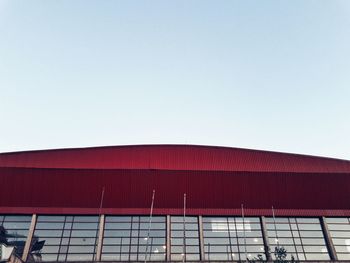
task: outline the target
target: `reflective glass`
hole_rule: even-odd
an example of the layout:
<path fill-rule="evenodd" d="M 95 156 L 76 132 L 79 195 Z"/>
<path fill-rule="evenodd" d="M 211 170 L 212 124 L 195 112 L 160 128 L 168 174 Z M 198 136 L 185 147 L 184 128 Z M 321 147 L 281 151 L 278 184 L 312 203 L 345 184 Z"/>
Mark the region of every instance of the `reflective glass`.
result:
<path fill-rule="evenodd" d="M 67 261 L 92 261 L 94 257 L 94 254 L 87 254 L 83 253 L 85 254 L 67 254 Z"/>
<path fill-rule="evenodd" d="M 350 253 L 337 253 L 338 260 L 350 260 Z"/>
<path fill-rule="evenodd" d="M 154 216 L 150 226 L 150 218 L 147 216 L 106 216 L 102 252 L 102 260 L 111 261 L 143 261 L 146 255 L 148 260 L 158 260 L 163 261 L 165 260 L 166 234 L 166 217 L 162 216 Z"/>
<path fill-rule="evenodd" d="M 0 218 L 0 241 L 8 246 L 12 246 L 15 247 L 15 253 L 21 258 L 25 244 L 29 230 L 31 222 L 32 216 L 22 215 L 2 215 Z"/>
<path fill-rule="evenodd" d="M 328 222 L 328 229 L 332 231 L 346 231 L 350 232 L 350 224 L 329 224 Z"/>
<path fill-rule="evenodd" d="M 286 249 L 289 260 L 292 256 L 297 260 L 329 260 L 329 257 L 322 229 L 319 218 L 279 218 L 277 217 L 275 221 L 273 218 L 266 218 L 268 234 L 271 250 L 274 251 L 275 247 L 279 246 Z M 272 252 L 273 259 L 275 257 Z"/>
<path fill-rule="evenodd" d="M 188 260 L 186 261 L 195 260 L 199 260 L 200 256 L 199 245 L 199 238 L 198 217 L 189 216 L 185 218 L 185 225 L 184 222 L 184 218 L 180 216 L 171 216 L 171 261 Z"/>
<path fill-rule="evenodd" d="M 98 225 L 99 217 L 97 216 L 44 216 L 38 215 L 37 222 L 35 229 L 33 239 L 36 242 L 33 247 L 32 256 L 35 261 L 65 261 L 93 259 L 96 252 L 97 240 L 99 224 Z"/>
<path fill-rule="evenodd" d="M 346 217 L 340 218 L 336 218 L 328 217 L 327 216 L 326 221 L 328 225 L 333 224 L 348 224 L 349 222 L 349 218 L 344 218 Z"/>
<path fill-rule="evenodd" d="M 107 216 L 105 219 L 105 221 L 106 223 L 111 222 L 131 222 L 131 216 Z"/>
<path fill-rule="evenodd" d="M 42 222 L 64 222 L 66 218 L 65 216 L 48 216 L 40 215 L 40 218 Z"/>
<path fill-rule="evenodd" d="M 326 218 L 327 225 L 339 260 L 346 260 L 350 259 L 350 218 L 349 218 L 343 217 L 345 218 Z"/>
<path fill-rule="evenodd" d="M 205 260 L 246 260 L 247 257 L 251 259 L 261 254 L 264 254 L 264 248 L 260 220 L 259 218 L 248 217 L 244 219 L 240 217 L 203 217 L 203 228 L 204 244 Z"/>
<path fill-rule="evenodd" d="M 99 223 L 99 216 L 44 216 L 38 215 L 33 238 L 34 248 L 31 252 L 35 261 L 78 261 L 95 260 Z M 166 253 L 166 216 L 159 216 L 152 218 L 151 231 L 148 231 L 149 225 L 149 216 L 106 216 L 102 254 L 102 260 L 117 261 L 144 261 L 145 257 L 150 261 L 165 261 Z M 265 256 L 261 227 L 259 218 L 248 217 L 244 219 L 240 217 L 208 217 L 203 217 L 204 260 L 211 260 L 234 261 L 250 259 L 259 255 Z M 273 218 L 266 218 L 269 241 L 271 250 L 278 245 L 286 248 L 289 260 L 292 255 L 297 260 L 329 260 L 329 255 L 319 218 L 276 218 L 276 225 Z M 171 260 L 182 261 L 184 256 L 186 261 L 200 261 L 199 229 L 198 217 L 192 216 L 186 217 L 185 232 L 183 216 L 172 216 L 170 222 Z M 18 254 L 22 253 L 27 238 L 32 216 L 10 215 L 0 215 L 0 225 L 7 230 L 7 242 L 16 245 Z M 350 218 L 325 218 L 339 260 L 350 260 Z"/>
<path fill-rule="evenodd" d="M 329 256 L 328 253 L 305 253 L 305 256 L 306 260 L 329 260 Z"/>

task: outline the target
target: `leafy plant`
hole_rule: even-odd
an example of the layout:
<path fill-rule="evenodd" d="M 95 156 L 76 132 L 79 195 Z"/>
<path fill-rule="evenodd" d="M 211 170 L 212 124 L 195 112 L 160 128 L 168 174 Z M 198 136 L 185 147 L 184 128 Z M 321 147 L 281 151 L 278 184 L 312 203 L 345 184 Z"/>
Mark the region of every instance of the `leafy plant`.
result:
<path fill-rule="evenodd" d="M 275 258 L 274 262 L 279 263 L 293 263 L 297 262 L 294 257 L 295 256 L 291 255 L 291 260 L 288 260 L 287 258 L 288 254 L 286 249 L 283 247 L 275 247 L 273 254 L 274 254 Z M 268 261 L 264 259 L 263 255 L 259 254 L 258 253 L 257 257 L 249 258 L 247 258 L 248 263 L 265 262 Z M 266 254 L 271 255 L 272 253 L 269 248 Z"/>

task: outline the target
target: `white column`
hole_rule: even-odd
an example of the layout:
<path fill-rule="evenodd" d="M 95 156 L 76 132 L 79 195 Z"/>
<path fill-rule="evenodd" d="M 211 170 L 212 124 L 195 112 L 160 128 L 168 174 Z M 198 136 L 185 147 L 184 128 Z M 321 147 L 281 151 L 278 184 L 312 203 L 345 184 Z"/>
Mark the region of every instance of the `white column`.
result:
<path fill-rule="evenodd" d="M 22 258 L 23 261 L 26 262 L 30 251 L 32 240 L 33 235 L 34 233 L 37 217 L 37 215 L 35 214 L 33 214 L 29 230 L 23 253 Z"/>
<path fill-rule="evenodd" d="M 171 251 L 171 228 L 170 215 L 167 215 L 166 220 L 166 261 L 168 262 L 170 261 Z"/>
<path fill-rule="evenodd" d="M 99 222 L 99 230 L 98 241 L 96 253 L 96 261 L 101 261 L 102 248 L 103 244 L 104 231 L 105 219 L 105 215 L 100 215 Z"/>
<path fill-rule="evenodd" d="M 202 216 L 200 216 L 198 217 L 199 227 L 199 234 L 200 250 L 200 259 L 201 261 L 205 261 L 205 257 L 204 244 L 203 227 Z"/>

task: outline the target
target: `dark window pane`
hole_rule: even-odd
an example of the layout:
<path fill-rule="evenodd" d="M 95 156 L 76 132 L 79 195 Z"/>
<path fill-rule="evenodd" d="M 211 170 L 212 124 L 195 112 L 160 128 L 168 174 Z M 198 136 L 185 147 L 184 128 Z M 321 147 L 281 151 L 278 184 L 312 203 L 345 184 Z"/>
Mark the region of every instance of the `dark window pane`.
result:
<path fill-rule="evenodd" d="M 74 216 L 74 217 L 73 221 L 76 222 L 96 222 L 96 224 L 99 220 L 99 217 L 97 216 Z"/>
<path fill-rule="evenodd" d="M 65 218 L 64 216 L 38 216 L 37 222 L 64 222 Z"/>
<path fill-rule="evenodd" d="M 105 221 L 106 222 L 131 222 L 131 217 L 129 216 L 106 216 Z"/>
<path fill-rule="evenodd" d="M 87 230 L 73 230 L 71 234 L 72 237 L 95 237 L 97 233 L 97 231 Z"/>
<path fill-rule="evenodd" d="M 98 223 L 74 223 L 73 225 L 73 229 L 86 229 L 97 230 L 98 228 Z"/>
<path fill-rule="evenodd" d="M 56 223 L 48 222 L 39 222 L 37 223 L 35 228 L 39 230 L 40 229 L 62 229 L 64 225 L 64 223 L 62 222 L 54 222 Z"/>

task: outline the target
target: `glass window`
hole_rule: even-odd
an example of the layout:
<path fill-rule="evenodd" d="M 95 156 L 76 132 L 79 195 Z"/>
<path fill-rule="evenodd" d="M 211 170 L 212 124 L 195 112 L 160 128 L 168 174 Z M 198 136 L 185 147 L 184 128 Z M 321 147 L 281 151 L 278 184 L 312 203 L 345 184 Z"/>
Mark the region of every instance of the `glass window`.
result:
<path fill-rule="evenodd" d="M 99 220 L 99 216 L 53 216 L 39 215 L 33 237 L 34 246 L 33 247 L 32 255 L 35 261 L 62 261 L 85 260 L 93 260 L 96 252 L 97 242 L 98 238 Z"/>
<path fill-rule="evenodd" d="M 325 241 L 319 218 L 277 218 L 275 220 L 272 218 L 266 218 L 269 241 L 272 253 L 274 251 L 275 247 L 284 247 L 287 251 L 287 258 L 290 259 L 292 255 L 296 260 L 329 260 L 328 250 L 325 245 Z M 274 259 L 274 252 L 272 256 Z"/>
<path fill-rule="evenodd" d="M 251 259 L 260 255 L 265 259 L 265 254 L 261 228 L 260 219 L 252 217 L 243 218 L 239 217 L 203 217 L 203 230 L 204 244 L 205 260 L 246 260 L 247 258 Z"/>
<path fill-rule="evenodd" d="M 9 246 L 15 246 L 15 253 L 21 258 L 29 230 L 31 222 L 32 216 L 30 215 L 2 215 L 0 218 L 0 241 L 5 244 Z"/>
<path fill-rule="evenodd" d="M 338 260 L 350 260 L 350 253 L 337 253 Z"/>
<path fill-rule="evenodd" d="M 340 218 L 334 218 L 329 217 L 325 219 L 327 220 L 326 221 L 329 227 L 330 224 L 349 224 L 349 218 L 344 218 L 346 217 Z"/>
<path fill-rule="evenodd" d="M 166 239 L 166 216 L 152 216 L 151 226 L 149 222 L 150 218 L 146 216 L 105 216 L 105 225 L 102 252 L 102 260 L 109 261 L 144 261 L 146 256 L 148 261 L 165 261 Z"/>
<path fill-rule="evenodd" d="M 343 217 L 345 218 L 326 218 L 327 225 L 337 254 L 339 260 L 349 260 L 350 258 L 350 218 Z"/>
<path fill-rule="evenodd" d="M 171 261 L 180 261 L 184 260 L 188 261 L 192 260 L 195 261 L 200 259 L 199 238 L 198 217 L 191 216 L 187 216 L 184 223 L 184 216 L 171 216 Z"/>

